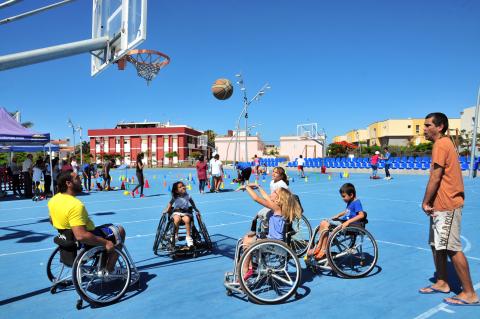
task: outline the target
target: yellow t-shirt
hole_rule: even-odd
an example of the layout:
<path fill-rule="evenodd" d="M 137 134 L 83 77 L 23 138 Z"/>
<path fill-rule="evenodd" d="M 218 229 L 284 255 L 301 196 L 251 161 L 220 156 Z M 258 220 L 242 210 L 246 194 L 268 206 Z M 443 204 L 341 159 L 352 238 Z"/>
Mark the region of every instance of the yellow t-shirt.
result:
<path fill-rule="evenodd" d="M 82 202 L 73 196 L 66 194 L 58 193 L 48 202 L 49 214 L 53 224 L 56 229 L 70 229 L 74 226 L 86 226 L 87 231 L 91 231 L 96 227 L 89 217 L 86 209 Z"/>

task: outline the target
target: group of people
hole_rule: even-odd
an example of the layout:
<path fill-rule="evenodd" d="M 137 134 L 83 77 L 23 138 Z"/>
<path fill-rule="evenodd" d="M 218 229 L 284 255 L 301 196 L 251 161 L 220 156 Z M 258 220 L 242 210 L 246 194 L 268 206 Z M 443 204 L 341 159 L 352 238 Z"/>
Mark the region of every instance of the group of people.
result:
<path fill-rule="evenodd" d="M 204 195 L 206 186 L 210 183 L 210 191 L 218 193 L 220 190 L 224 175 L 223 164 L 218 154 L 215 154 L 209 161 L 205 161 L 205 156 L 200 156 L 196 164 L 197 175 L 199 183 L 199 192 Z M 212 181 L 209 183 L 209 179 Z"/>
<path fill-rule="evenodd" d="M 433 284 L 420 289 L 419 294 L 450 293 L 450 286 L 447 274 L 447 257 L 451 259 L 460 281 L 462 289 L 456 296 L 443 299 L 446 303 L 457 306 L 468 305 L 479 305 L 480 302 L 472 284 L 468 263 L 462 250 L 460 235 L 460 227 L 464 202 L 464 186 L 455 148 L 452 142 L 445 134 L 448 128 L 448 119 L 443 113 L 432 113 L 426 116 L 424 131 L 426 138 L 433 142 L 432 161 L 430 176 L 422 203 L 422 208 L 430 221 L 429 244 L 432 250 L 435 268 L 435 280 Z M 79 175 L 70 169 L 60 173 L 57 179 L 59 193 L 48 203 L 52 225 L 58 229 L 71 229 L 78 241 L 91 245 L 103 245 L 107 251 L 111 252 L 115 244 L 115 239 L 109 230 L 109 225 L 95 226 L 82 202 L 74 197 L 82 190 Z M 267 222 L 266 238 L 283 240 L 283 232 L 285 223 L 301 217 L 302 209 L 295 195 L 289 189 L 288 180 L 283 167 L 275 167 L 273 171 L 269 194 L 258 185 L 246 184 L 241 187 L 256 202 L 265 208 L 256 215 Z M 366 216 L 353 184 L 346 183 L 338 190 L 342 199 L 346 204 L 346 209 L 329 219 L 321 222 L 320 226 L 323 230 L 331 225 L 344 228 L 363 219 Z M 191 196 L 187 193 L 185 184 L 177 181 L 172 189 L 172 197 L 168 204 L 166 211 L 173 211 L 173 219 L 176 226 L 183 220 L 187 228 L 187 246 L 192 244 L 191 231 L 189 227 L 193 210 L 200 214 Z M 317 259 L 325 258 L 326 238 L 322 237 L 307 253 Z M 242 240 L 246 248 L 258 239 L 258 232 L 248 232 Z M 246 263 L 242 273 L 246 280 L 253 274 L 253 265 Z M 224 174 L 220 163 L 212 175 Z M 114 263 L 108 262 L 109 272 L 115 273 Z M 121 228 L 121 237 L 125 239 L 125 229 Z M 219 160 L 218 156 L 213 157 L 214 162 Z M 206 164 L 202 159 L 197 164 Z"/>
<path fill-rule="evenodd" d="M 393 179 L 392 178 L 389 170 L 391 165 L 391 154 L 388 149 L 388 147 L 384 147 L 384 154 L 382 155 L 379 151 L 375 151 L 375 152 L 370 159 L 370 162 L 372 170 L 372 175 L 370 178 L 374 179 L 378 179 L 380 178 L 377 174 L 379 162 L 380 160 L 384 160 L 385 178 L 383 179 L 389 180 Z"/>

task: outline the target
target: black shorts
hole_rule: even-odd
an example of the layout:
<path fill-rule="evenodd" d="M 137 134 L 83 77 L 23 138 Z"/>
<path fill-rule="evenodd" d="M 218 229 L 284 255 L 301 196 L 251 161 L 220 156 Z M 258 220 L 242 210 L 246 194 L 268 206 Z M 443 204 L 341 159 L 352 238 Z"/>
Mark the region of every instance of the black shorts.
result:
<path fill-rule="evenodd" d="M 241 173 L 239 177 L 243 180 L 245 180 L 243 181 L 249 180 L 249 179 L 251 175 L 252 171 L 251 167 L 247 167 L 249 168 L 246 168 L 242 170 L 241 169 Z"/>
<path fill-rule="evenodd" d="M 111 228 L 117 228 L 112 224 L 103 224 L 105 225 L 98 226 L 92 231 L 90 232 L 92 233 L 96 236 L 103 238 L 112 242 L 116 245 L 117 243 L 121 241 L 121 237 L 120 239 L 116 236 L 120 236 L 120 234 L 115 235 L 115 231 Z"/>

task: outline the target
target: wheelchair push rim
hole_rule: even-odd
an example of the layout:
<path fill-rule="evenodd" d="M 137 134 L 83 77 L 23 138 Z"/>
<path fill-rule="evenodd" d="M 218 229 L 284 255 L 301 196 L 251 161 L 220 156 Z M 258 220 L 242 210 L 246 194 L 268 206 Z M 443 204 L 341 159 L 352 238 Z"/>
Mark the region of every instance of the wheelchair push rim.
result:
<path fill-rule="evenodd" d="M 308 220 L 305 215 L 302 215 L 301 219 L 295 219 L 292 224 L 292 228 L 295 234 L 290 238 L 290 246 L 295 252 L 298 258 L 302 256 L 307 252 L 309 242 L 312 235 L 312 229 L 310 224 Z"/>
<path fill-rule="evenodd" d="M 335 230 L 331 235 L 328 240 L 327 256 L 328 262 L 332 269 L 338 274 L 346 278 L 359 278 L 368 275 L 374 268 L 378 259 L 378 249 L 377 244 L 374 238 L 366 229 L 355 226 L 350 226 L 342 230 L 341 228 Z"/>
<path fill-rule="evenodd" d="M 285 301 L 295 294 L 301 279 L 301 268 L 300 263 L 294 251 L 282 241 L 272 240 L 259 240 L 251 246 L 244 252 L 237 265 L 237 273 L 239 277 L 240 287 L 250 300 L 260 304 L 276 304 Z M 251 262 L 253 273 L 248 279 L 245 279 L 245 270 Z"/>
<path fill-rule="evenodd" d="M 72 273 L 72 277 L 75 288 L 80 297 L 88 302 L 92 305 L 98 306 L 111 304 L 122 298 L 130 284 L 131 278 L 131 271 L 128 259 L 124 253 L 116 247 L 114 252 L 119 256 L 115 264 L 115 268 L 122 268 L 122 275 L 116 275 L 108 274 L 105 268 L 106 252 L 103 247 L 97 246 L 89 250 L 85 250 L 77 256 L 74 263 Z"/>

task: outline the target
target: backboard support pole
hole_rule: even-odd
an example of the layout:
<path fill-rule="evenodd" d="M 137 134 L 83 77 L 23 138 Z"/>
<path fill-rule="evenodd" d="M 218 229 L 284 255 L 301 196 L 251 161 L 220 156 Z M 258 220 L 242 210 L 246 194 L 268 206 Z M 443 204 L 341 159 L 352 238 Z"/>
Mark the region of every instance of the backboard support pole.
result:
<path fill-rule="evenodd" d="M 57 3 L 56 3 L 40 8 L 27 12 L 14 16 L 0 20 L 0 24 L 5 24 L 23 18 L 48 10 L 64 5 L 77 0 L 64 0 Z M 14 4 L 14 2 L 12 3 L 5 3 L 5 5 L 10 5 Z"/>
<path fill-rule="evenodd" d="M 109 44 L 109 40 L 107 36 L 98 38 L 85 40 L 49 47 L 28 51 L 1 56 L 0 57 L 0 71 L 29 65 L 42 62 L 71 56 L 97 50 L 107 49 Z"/>

